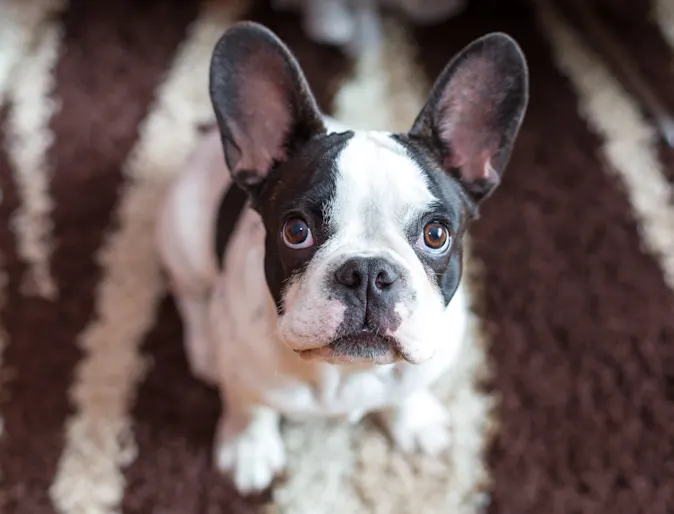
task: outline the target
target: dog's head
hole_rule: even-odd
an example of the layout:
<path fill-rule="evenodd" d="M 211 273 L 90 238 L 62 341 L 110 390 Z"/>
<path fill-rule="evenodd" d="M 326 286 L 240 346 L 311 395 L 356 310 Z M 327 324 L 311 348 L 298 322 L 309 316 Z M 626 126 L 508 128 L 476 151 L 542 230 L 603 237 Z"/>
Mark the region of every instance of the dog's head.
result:
<path fill-rule="evenodd" d="M 226 32 L 216 46 L 211 63 L 210 92 L 220 130 L 227 164 L 236 183 L 249 193 L 253 207 L 260 213 L 266 228 L 265 274 L 279 313 L 278 333 L 285 344 L 307 358 L 318 358 L 335 363 L 369 362 L 388 363 L 403 359 L 416 364 L 431 358 L 443 342 L 443 331 L 450 330 L 444 315 L 460 281 L 462 270 L 462 237 L 481 202 L 495 189 L 505 168 L 528 102 L 528 74 L 525 59 L 517 44 L 505 34 L 495 33 L 474 41 L 449 62 L 432 89 L 427 102 L 407 133 L 355 132 L 329 133 L 300 67 L 286 46 L 265 27 L 244 21 Z"/>

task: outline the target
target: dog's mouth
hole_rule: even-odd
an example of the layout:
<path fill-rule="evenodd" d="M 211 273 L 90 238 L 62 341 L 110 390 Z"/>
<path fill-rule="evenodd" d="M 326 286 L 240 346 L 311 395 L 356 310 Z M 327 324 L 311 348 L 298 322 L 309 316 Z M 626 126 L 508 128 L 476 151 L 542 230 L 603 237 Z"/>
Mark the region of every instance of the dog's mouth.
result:
<path fill-rule="evenodd" d="M 334 364 L 358 364 L 363 363 L 382 364 L 391 364 L 399 361 L 405 357 L 396 339 L 386 336 L 382 336 L 368 331 L 365 331 L 336 338 L 329 344 L 322 347 L 305 350 L 295 350 L 303 359 L 319 359 Z"/>

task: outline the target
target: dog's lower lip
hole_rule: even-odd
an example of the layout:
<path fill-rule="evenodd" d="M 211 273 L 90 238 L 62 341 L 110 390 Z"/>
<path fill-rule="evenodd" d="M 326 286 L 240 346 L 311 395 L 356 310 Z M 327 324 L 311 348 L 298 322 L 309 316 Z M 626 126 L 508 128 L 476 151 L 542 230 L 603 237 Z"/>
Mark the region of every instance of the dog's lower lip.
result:
<path fill-rule="evenodd" d="M 342 364 L 370 362 L 378 364 L 388 364 L 396 362 L 404 358 L 404 354 L 400 351 L 399 346 L 395 340 L 366 331 L 338 338 L 325 346 L 294 351 L 303 359 L 319 358 L 334 363 Z M 351 351 L 350 347 L 341 345 L 358 345 L 359 342 L 366 345 L 369 341 L 371 348 Z"/>

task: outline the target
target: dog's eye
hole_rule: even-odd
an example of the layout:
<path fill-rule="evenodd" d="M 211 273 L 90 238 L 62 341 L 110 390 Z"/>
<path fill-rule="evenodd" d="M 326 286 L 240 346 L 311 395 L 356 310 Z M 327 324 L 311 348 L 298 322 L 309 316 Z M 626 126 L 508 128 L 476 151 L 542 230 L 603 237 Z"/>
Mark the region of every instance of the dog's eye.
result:
<path fill-rule="evenodd" d="M 438 253 L 442 252 L 448 248 L 451 240 L 448 229 L 443 224 L 436 222 L 431 222 L 425 226 L 419 238 L 418 245 L 423 248 L 431 251 L 434 253 Z"/>
<path fill-rule="evenodd" d="M 313 237 L 307 223 L 302 218 L 290 218 L 284 225 L 282 233 L 283 242 L 287 246 L 294 249 L 299 249 L 311 247 L 314 243 Z"/>

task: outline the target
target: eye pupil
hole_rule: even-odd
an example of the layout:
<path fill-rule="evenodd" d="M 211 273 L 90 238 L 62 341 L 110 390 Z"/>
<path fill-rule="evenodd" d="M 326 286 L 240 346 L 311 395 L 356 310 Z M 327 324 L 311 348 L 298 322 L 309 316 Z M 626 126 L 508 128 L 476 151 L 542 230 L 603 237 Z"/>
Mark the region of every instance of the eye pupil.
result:
<path fill-rule="evenodd" d="M 307 224 L 303 220 L 299 219 L 291 219 L 286 223 L 284 233 L 286 240 L 290 243 L 295 245 L 303 243 L 307 239 L 309 232 Z"/>
<path fill-rule="evenodd" d="M 430 248 L 436 250 L 441 249 L 446 243 L 449 237 L 447 229 L 441 223 L 429 223 L 424 229 L 424 243 Z"/>

